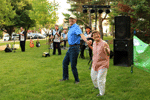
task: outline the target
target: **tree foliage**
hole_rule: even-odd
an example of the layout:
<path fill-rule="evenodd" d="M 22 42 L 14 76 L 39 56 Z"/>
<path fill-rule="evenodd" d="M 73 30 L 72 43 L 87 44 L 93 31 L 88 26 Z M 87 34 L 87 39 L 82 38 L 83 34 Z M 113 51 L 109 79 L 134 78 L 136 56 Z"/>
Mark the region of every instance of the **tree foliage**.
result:
<path fill-rule="evenodd" d="M 18 0 L 11 0 L 11 3 L 14 8 L 14 10 L 15 10 L 17 15 L 16 15 L 14 19 L 15 21 L 15 27 L 24 27 L 26 30 L 30 28 L 28 27 L 33 27 L 35 24 L 35 20 L 30 18 L 29 13 L 29 11 L 33 9 L 31 3 L 27 0 L 20 0 L 22 1 Z"/>
<path fill-rule="evenodd" d="M 54 25 L 58 19 L 56 15 L 57 6 L 53 5 L 53 3 L 50 3 L 46 0 L 0 0 L 1 3 L 0 4 L 1 8 L 0 9 L 1 10 L 0 15 L 0 26 L 1 30 L 4 29 L 6 29 L 10 36 L 14 30 L 15 32 L 16 27 L 18 28 L 20 27 L 24 27 L 26 31 L 27 30 L 31 27 L 40 26 L 44 27 L 45 26 L 51 24 L 49 25 Z"/>
<path fill-rule="evenodd" d="M 47 25 L 54 25 L 56 22 L 58 18 L 56 14 L 57 6 L 53 6 L 55 5 L 52 3 L 50 3 L 46 0 L 32 0 L 32 3 L 31 1 L 33 8 L 33 10 L 30 10 L 29 14 L 31 19 L 34 19 L 36 22 L 37 27 L 39 25 L 43 27 Z"/>
<path fill-rule="evenodd" d="M 130 16 L 131 18 L 131 27 L 132 31 L 135 29 L 141 31 L 145 31 L 149 32 L 150 30 L 149 31 L 150 25 L 150 10 L 149 12 L 150 6 L 150 0 L 148 3 L 148 0 L 123 0 L 119 2 L 113 2 L 111 5 L 112 7 L 111 11 L 112 9 L 112 13 L 110 15 L 111 21 L 113 25 L 114 21 L 111 20 L 113 20 L 115 16 L 121 15 L 126 16 Z M 122 2 L 125 1 L 127 2 Z"/>
<path fill-rule="evenodd" d="M 15 10 L 13 10 L 13 6 L 11 6 L 10 0 L 5 1 L 7 0 L 0 0 L 1 4 L 0 2 L 0 12 L 1 10 L 0 15 L 0 28 L 3 28 L 5 26 L 14 25 L 14 23 L 13 19 L 16 15 Z"/>
<path fill-rule="evenodd" d="M 7 33 L 9 33 L 10 37 L 13 31 L 15 31 L 15 27 L 21 27 L 21 26 L 25 28 L 27 30 L 29 27 L 33 26 L 35 24 L 35 21 L 30 19 L 29 15 L 28 15 L 30 9 L 32 9 L 32 7 L 28 0 L 21 0 L 21 1 L 20 0 L 4 0 L 4 1 L 2 1 L 4 3 L 2 6 L 4 5 L 4 7 L 2 9 L 3 12 L 0 12 L 0 17 L 2 17 L 2 19 L 3 21 L 1 25 L 2 27 L 1 27 L 2 29 L 5 28 L 7 30 Z M 4 4 L 6 4 L 5 6 Z"/>

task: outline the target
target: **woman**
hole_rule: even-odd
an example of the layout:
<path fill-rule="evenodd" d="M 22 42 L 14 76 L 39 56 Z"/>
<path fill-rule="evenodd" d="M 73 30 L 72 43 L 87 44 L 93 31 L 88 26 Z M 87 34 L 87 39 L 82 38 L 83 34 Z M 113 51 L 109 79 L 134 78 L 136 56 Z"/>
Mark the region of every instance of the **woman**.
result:
<path fill-rule="evenodd" d="M 100 38 L 101 36 L 100 37 L 100 32 L 98 31 L 93 31 L 92 34 L 93 39 L 95 40 L 93 44 L 93 48 L 90 44 L 88 44 L 89 48 L 91 48 L 93 51 L 93 60 L 91 72 L 91 78 L 93 83 L 96 89 L 97 87 L 99 90 L 99 94 L 96 96 L 100 96 L 104 95 L 105 91 L 105 84 L 106 80 L 107 70 L 109 67 L 109 61 L 110 49 L 108 44 Z M 92 45 L 92 42 L 91 43 Z"/>

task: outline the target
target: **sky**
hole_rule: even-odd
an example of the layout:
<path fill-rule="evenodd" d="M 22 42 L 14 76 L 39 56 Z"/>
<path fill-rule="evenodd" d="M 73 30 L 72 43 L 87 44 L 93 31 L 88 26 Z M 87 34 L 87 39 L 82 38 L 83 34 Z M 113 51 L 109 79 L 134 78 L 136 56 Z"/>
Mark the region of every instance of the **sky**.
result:
<path fill-rule="evenodd" d="M 62 13 L 66 13 L 70 14 L 71 13 L 67 11 L 69 10 L 66 10 L 70 8 L 70 4 L 67 3 L 67 0 L 55 0 L 55 1 L 56 2 L 60 3 L 59 4 L 59 7 L 57 12 L 58 14 L 58 18 L 59 16 L 58 22 L 55 24 L 61 25 L 63 22 L 64 17 L 65 18 Z M 48 1 L 53 2 L 54 2 L 54 1 L 54 0 L 48 0 Z"/>

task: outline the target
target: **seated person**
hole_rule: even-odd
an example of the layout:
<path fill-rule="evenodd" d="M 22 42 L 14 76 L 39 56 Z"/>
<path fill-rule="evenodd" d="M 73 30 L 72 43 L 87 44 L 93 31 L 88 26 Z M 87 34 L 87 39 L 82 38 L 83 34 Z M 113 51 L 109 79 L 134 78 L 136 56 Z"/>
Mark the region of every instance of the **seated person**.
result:
<path fill-rule="evenodd" d="M 37 37 L 36 46 L 36 47 L 40 47 L 40 43 L 38 38 Z"/>
<path fill-rule="evenodd" d="M 7 44 L 5 50 L 3 51 L 8 52 L 12 52 L 12 50 L 9 46 L 9 44 Z"/>

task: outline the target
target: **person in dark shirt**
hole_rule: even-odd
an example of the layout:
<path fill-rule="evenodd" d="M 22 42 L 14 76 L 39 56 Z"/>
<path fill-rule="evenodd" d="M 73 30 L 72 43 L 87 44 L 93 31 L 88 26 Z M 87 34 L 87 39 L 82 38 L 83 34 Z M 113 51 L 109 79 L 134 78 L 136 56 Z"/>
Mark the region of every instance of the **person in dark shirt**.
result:
<path fill-rule="evenodd" d="M 12 50 L 9 46 L 9 44 L 7 44 L 7 46 L 4 51 L 7 52 L 12 52 Z"/>
<path fill-rule="evenodd" d="M 86 31 L 84 35 L 87 39 L 88 40 L 93 40 L 91 37 L 92 32 L 91 34 L 91 28 L 87 26 L 85 29 L 86 29 Z M 81 47 L 81 52 L 80 57 L 83 59 L 85 59 L 84 55 L 84 51 L 87 46 L 88 45 L 84 42 Z M 89 54 L 91 60 L 92 58 L 92 51 L 89 47 Z"/>
<path fill-rule="evenodd" d="M 23 52 L 25 52 L 25 47 L 26 37 L 26 33 L 28 32 L 24 31 L 24 28 L 22 27 L 20 27 L 21 32 L 17 34 L 19 34 L 20 45 L 22 53 Z"/>

